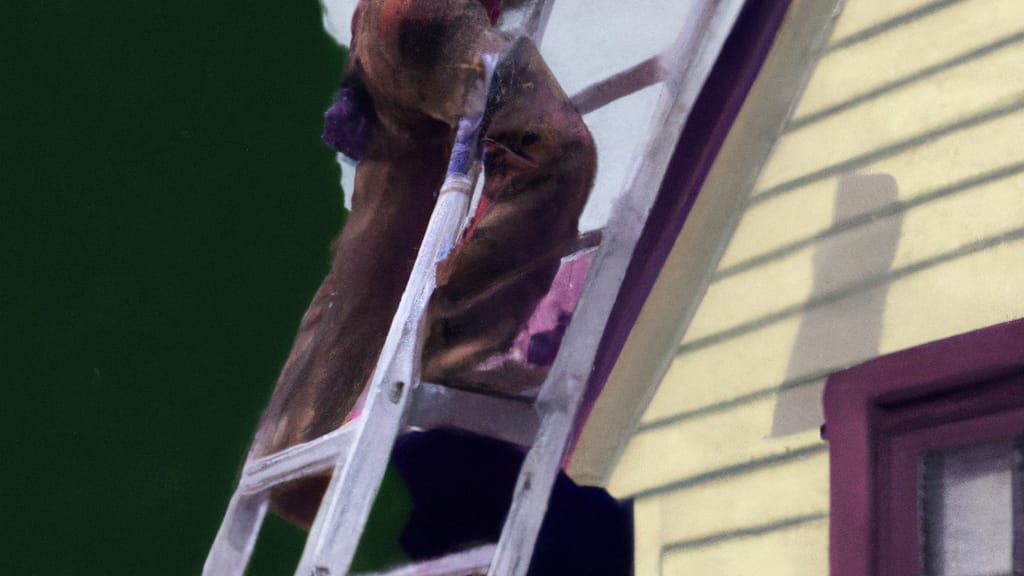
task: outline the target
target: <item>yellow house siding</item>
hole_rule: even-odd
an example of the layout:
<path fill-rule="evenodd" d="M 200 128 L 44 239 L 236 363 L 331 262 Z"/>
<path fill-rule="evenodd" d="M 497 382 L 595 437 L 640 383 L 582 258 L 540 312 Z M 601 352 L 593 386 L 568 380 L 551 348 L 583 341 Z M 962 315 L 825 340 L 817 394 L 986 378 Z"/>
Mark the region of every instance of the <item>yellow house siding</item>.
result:
<path fill-rule="evenodd" d="M 946 137 L 940 137 L 885 158 L 857 167 L 860 173 L 892 173 L 899 170 L 899 199 L 907 206 L 892 206 L 891 209 L 912 208 L 941 198 L 972 193 L 975 187 L 997 180 L 1007 180 L 1019 190 L 1021 160 L 1019 152 L 1024 125 L 1024 108 L 986 121 L 971 119 L 969 125 L 958 129 Z M 808 246 L 817 240 L 816 235 L 827 233 L 833 228 L 834 194 L 837 178 L 833 177 L 804 186 L 784 194 L 756 201 L 748 207 L 720 266 L 719 275 L 732 274 L 774 251 Z M 860 130 L 860 124 L 851 121 L 838 132 L 818 134 L 822 139 L 846 137 L 851 132 Z M 762 232 L 773 228 L 774 232 L 766 237 Z M 826 141 L 823 146 L 833 145 Z"/>
<path fill-rule="evenodd" d="M 746 533 L 741 532 L 723 540 L 704 546 L 684 546 L 668 547 L 663 555 L 660 573 L 686 575 L 713 575 L 780 574 L 788 576 L 821 576 L 827 573 L 827 518 L 813 517 L 809 518 L 795 518 L 789 523 L 781 525 L 766 525 L 759 531 L 755 528 Z"/>
<path fill-rule="evenodd" d="M 936 2 L 935 0 L 901 0 L 897 2 L 847 2 L 843 8 L 842 17 L 834 26 L 831 45 L 841 44 L 864 35 L 891 29 L 911 19 L 918 18 L 964 0 L 949 0 Z"/>
<path fill-rule="evenodd" d="M 828 574 L 828 451 L 819 435 L 821 386 L 830 373 L 872 357 L 1024 316 L 1024 52 L 1024 3 L 1019 0 L 848 0 L 832 36 L 831 47 L 819 61 L 789 124 L 759 178 L 731 240 L 670 366 L 613 471 L 608 487 L 615 495 L 636 497 L 637 574 Z"/>
<path fill-rule="evenodd" d="M 883 325 L 882 351 L 894 351 L 908 348 L 918 344 L 967 332 L 975 329 L 1024 317 L 1024 240 L 1019 230 L 1014 235 L 1018 240 L 1003 243 L 998 236 L 978 243 L 981 251 L 908 278 L 890 287 L 887 309 Z M 990 247 L 986 246 L 990 241 L 998 244 Z"/>
<path fill-rule="evenodd" d="M 569 474 L 579 482 L 605 485 L 657 386 L 675 357 L 675 349 L 696 310 L 753 187 L 792 108 L 829 36 L 839 0 L 792 0 L 784 22 L 751 92 L 758 97 L 746 100 L 735 123 L 743 128 L 732 130 L 727 137 L 681 232 L 667 259 L 644 307 L 585 426 L 568 467 Z"/>
<path fill-rule="evenodd" d="M 796 518 L 822 517 L 828 510 L 827 477 L 827 453 L 813 450 L 795 458 L 779 458 L 770 466 L 759 467 L 748 464 L 719 470 L 713 481 L 694 481 L 683 489 L 661 489 L 653 494 L 639 494 L 638 498 L 658 497 L 660 502 L 661 533 L 668 545 L 696 547 L 698 543 L 713 544 L 716 539 L 723 540 L 739 527 L 740 534 L 760 526 L 785 524 Z M 757 499 L 737 499 L 736 494 L 759 494 L 765 497 Z M 682 518 L 688 518 L 688 522 L 678 522 Z"/>
<path fill-rule="evenodd" d="M 739 473 L 773 466 L 782 462 L 810 457 L 825 450 L 816 432 L 782 440 L 765 441 L 766 431 L 770 429 L 774 401 L 772 397 L 742 398 L 737 406 L 733 404 L 734 398 L 728 397 L 718 404 L 712 404 L 640 427 L 619 464 L 611 486 L 615 492 L 634 495 L 653 496 L 676 485 L 683 486 L 697 485 L 720 478 L 715 474 L 728 469 Z M 643 473 L 639 474 L 618 471 L 642 469 Z"/>

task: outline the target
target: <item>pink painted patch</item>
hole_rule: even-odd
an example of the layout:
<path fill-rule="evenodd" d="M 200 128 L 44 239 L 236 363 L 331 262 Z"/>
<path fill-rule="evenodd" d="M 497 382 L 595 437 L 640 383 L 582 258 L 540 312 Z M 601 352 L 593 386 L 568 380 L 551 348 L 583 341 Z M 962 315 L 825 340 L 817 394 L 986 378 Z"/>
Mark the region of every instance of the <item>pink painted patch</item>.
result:
<path fill-rule="evenodd" d="M 493 356 L 483 363 L 482 368 L 486 369 L 499 367 L 508 360 L 526 364 L 532 336 L 556 330 L 562 317 L 571 316 L 575 309 L 590 265 L 597 251 L 596 246 L 564 258 L 548 292 L 539 303 L 531 316 L 520 330 L 509 350 L 502 354 Z"/>
<path fill-rule="evenodd" d="M 360 395 L 355 404 L 348 414 L 342 424 L 346 424 L 356 419 L 360 416 L 366 401 L 369 389 L 369 380 L 365 385 Z"/>

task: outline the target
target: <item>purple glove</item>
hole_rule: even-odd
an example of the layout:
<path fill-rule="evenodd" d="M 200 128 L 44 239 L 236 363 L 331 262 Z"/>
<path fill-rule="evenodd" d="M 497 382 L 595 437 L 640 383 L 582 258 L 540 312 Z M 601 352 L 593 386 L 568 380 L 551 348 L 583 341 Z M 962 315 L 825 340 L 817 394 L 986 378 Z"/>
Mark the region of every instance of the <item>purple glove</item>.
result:
<path fill-rule="evenodd" d="M 372 144 L 376 119 L 373 104 L 365 90 L 351 87 L 341 87 L 335 101 L 325 114 L 322 139 L 331 147 L 354 160 L 360 160 L 367 154 Z"/>

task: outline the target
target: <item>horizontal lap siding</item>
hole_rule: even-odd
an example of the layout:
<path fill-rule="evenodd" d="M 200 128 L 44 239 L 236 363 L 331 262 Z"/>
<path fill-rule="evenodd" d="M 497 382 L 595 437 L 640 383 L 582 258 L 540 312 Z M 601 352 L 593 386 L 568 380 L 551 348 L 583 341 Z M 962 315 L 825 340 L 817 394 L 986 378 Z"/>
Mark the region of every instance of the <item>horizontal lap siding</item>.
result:
<path fill-rule="evenodd" d="M 826 52 L 759 180 L 738 227 L 675 358 L 614 471 L 609 487 L 616 495 L 637 497 L 637 574 L 827 574 L 828 452 L 819 437 L 821 385 L 828 373 L 872 357 L 1024 316 L 1024 243 L 1024 4 L 1017 0 L 936 0 L 892 3 L 882 0 L 849 0 Z"/>
<path fill-rule="evenodd" d="M 783 574 L 787 576 L 821 576 L 827 573 L 827 544 L 828 518 L 805 518 L 797 517 L 789 525 L 755 527 L 750 534 L 704 546 L 679 550 L 667 549 L 663 555 L 661 573 L 687 575 L 742 575 Z"/>

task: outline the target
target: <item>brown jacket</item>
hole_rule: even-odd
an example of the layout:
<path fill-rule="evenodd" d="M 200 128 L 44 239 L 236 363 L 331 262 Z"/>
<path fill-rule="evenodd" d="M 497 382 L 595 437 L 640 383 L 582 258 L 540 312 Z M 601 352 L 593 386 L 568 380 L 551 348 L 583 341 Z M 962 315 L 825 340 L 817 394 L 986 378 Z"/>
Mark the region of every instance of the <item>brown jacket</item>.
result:
<path fill-rule="evenodd" d="M 405 286 L 446 169 L 457 122 L 465 108 L 466 93 L 483 73 L 480 53 L 499 51 L 509 40 L 492 26 L 487 12 L 477 0 L 361 0 L 353 22 L 353 44 L 343 86 L 365 92 L 365 100 L 372 103 L 372 138 L 357 168 L 352 210 L 336 243 L 332 267 L 301 322 L 296 340 L 262 419 L 252 453 L 258 457 L 316 438 L 341 426 L 368 382 Z M 438 269 L 438 287 L 427 310 L 428 335 L 423 356 L 423 379 L 462 386 L 513 392 L 537 382 L 497 377 L 475 369 L 482 359 L 505 350 L 550 285 L 560 259 L 576 239 L 578 220 L 594 177 L 596 156 L 590 134 L 529 40 L 512 45 L 496 74 L 484 136 L 485 196 L 468 233 Z M 278 489 L 272 501 L 275 511 L 301 525 L 310 525 L 327 480 L 313 479 Z"/>

